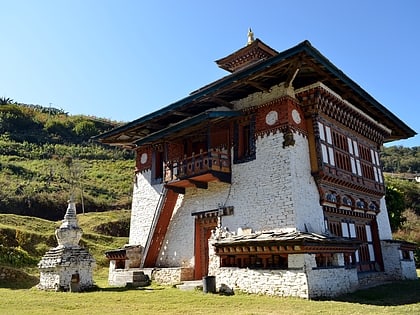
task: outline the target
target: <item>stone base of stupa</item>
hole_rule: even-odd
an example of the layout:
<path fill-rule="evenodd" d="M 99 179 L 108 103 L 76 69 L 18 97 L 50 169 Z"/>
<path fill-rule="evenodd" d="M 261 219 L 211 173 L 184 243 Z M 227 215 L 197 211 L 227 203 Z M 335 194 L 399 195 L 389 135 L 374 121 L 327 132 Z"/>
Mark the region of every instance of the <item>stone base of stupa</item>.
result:
<path fill-rule="evenodd" d="M 76 292 L 88 289 L 94 286 L 93 277 L 93 270 L 95 266 L 95 261 L 93 257 L 86 249 L 79 247 L 65 247 L 59 246 L 48 251 L 42 258 L 38 265 L 40 272 L 40 281 L 37 287 L 43 290 L 68 291 L 72 291 Z"/>

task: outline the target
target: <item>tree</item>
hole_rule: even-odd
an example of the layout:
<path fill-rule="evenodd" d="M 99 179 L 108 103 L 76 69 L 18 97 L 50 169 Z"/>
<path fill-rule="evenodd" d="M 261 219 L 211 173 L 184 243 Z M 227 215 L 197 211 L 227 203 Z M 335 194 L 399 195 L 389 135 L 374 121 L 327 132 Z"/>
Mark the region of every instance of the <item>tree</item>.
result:
<path fill-rule="evenodd" d="M 390 176 L 385 176 L 385 180 L 387 185 L 395 188 L 402 193 L 405 205 L 406 208 L 414 211 L 418 215 L 420 215 L 420 184 L 415 181 L 412 181 Z"/>
<path fill-rule="evenodd" d="M 86 120 L 82 120 L 82 121 L 77 122 L 74 127 L 73 130 L 77 136 L 83 137 L 87 139 L 99 133 L 98 129 L 96 127 L 94 122 Z"/>
<path fill-rule="evenodd" d="M 13 103 L 13 99 L 8 98 L 4 97 L 0 97 L 0 105 L 8 105 Z"/>
<path fill-rule="evenodd" d="M 398 230 L 402 226 L 406 220 L 403 214 L 405 207 L 405 202 L 403 193 L 396 187 L 391 185 L 387 185 L 386 190 L 386 196 L 385 196 L 388 213 L 391 229 L 394 232 Z"/>

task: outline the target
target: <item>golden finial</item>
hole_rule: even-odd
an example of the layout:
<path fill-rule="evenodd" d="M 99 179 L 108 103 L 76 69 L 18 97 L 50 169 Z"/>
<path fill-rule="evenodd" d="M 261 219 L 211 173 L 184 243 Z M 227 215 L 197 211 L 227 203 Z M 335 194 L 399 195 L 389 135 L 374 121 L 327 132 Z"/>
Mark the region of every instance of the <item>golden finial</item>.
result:
<path fill-rule="evenodd" d="M 251 29 L 252 28 L 249 28 L 247 36 L 248 36 L 248 40 L 247 45 L 253 44 L 252 43 L 254 40 L 254 34 Z"/>

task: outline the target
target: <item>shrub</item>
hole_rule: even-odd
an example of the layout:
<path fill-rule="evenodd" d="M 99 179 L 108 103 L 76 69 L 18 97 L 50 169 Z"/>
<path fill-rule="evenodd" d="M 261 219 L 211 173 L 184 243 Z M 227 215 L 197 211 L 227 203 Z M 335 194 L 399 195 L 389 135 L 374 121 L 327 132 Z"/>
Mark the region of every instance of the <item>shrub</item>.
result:
<path fill-rule="evenodd" d="M 7 247 L 0 245 L 0 263 L 3 264 L 15 267 L 33 266 L 37 266 L 38 260 L 30 256 L 29 256 L 27 252 L 19 248 L 15 248 Z"/>

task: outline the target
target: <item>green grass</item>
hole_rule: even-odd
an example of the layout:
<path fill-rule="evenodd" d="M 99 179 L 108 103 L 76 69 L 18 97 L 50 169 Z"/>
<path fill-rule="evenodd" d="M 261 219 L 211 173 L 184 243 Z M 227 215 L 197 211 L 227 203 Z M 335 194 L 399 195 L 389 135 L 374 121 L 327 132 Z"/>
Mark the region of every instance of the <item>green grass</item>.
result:
<path fill-rule="evenodd" d="M 252 295 L 236 292 L 234 296 L 227 296 L 204 294 L 200 291 L 181 291 L 172 287 L 153 285 L 143 289 L 112 288 L 108 286 L 107 280 L 108 274 L 107 262 L 104 256 L 104 251 L 120 247 L 127 243 L 127 237 L 113 237 L 95 232 L 98 226 L 112 222 L 128 221 L 131 211 L 112 211 L 103 213 L 96 212 L 78 216 L 79 225 L 84 229 L 83 242 L 99 262 L 98 266 L 94 271 L 95 290 L 81 293 L 51 292 L 40 291 L 34 287 L 38 282 L 39 272 L 35 265 L 18 270 L 18 277 L 13 281 L 0 281 L 0 315 L 5 314 L 102 314 L 213 314 L 217 313 L 226 314 L 420 314 L 420 281 L 403 281 L 359 291 L 331 300 L 320 301 Z M 31 246 L 48 248 L 46 244 L 32 242 L 50 238 L 60 221 L 55 222 L 34 218 L 11 215 L 0 215 L 0 238 L 12 237 L 13 240 L 21 242 L 20 247 L 27 248 Z M 35 257 L 40 259 L 44 252 Z M 29 275 L 19 271 L 28 271 Z M 15 238 L 17 230 L 19 238 Z"/>
<path fill-rule="evenodd" d="M 331 300 L 320 301 L 252 295 L 237 292 L 232 296 L 225 296 L 214 294 L 205 294 L 200 291 L 181 291 L 173 287 L 153 285 L 149 287 L 141 289 L 111 288 L 106 286 L 106 273 L 103 268 L 94 278 L 99 287 L 95 291 L 80 293 L 58 292 L 47 292 L 36 289 L 2 288 L 0 282 L 0 314 L 41 314 L 45 315 L 58 313 L 63 314 L 174 314 L 315 314 L 420 314 L 420 281 L 405 281 L 360 291 Z"/>

